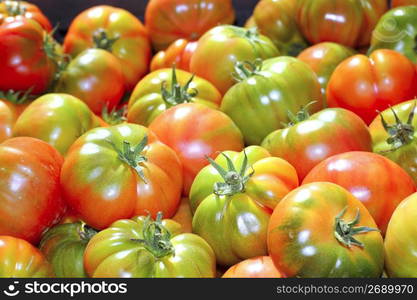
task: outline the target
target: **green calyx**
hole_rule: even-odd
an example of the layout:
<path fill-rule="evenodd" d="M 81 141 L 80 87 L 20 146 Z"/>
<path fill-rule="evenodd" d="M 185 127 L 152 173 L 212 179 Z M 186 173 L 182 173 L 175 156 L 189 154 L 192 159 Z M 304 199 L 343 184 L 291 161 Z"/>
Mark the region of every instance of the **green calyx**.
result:
<path fill-rule="evenodd" d="M 256 75 L 260 75 L 260 71 L 262 70 L 262 60 L 259 58 L 254 61 L 255 62 L 243 61 L 239 61 L 235 63 L 234 69 L 234 73 L 232 73 L 232 76 L 236 82 L 241 82 L 248 79 L 253 76 Z"/>
<path fill-rule="evenodd" d="M 356 239 L 355 239 L 354 235 L 375 231 L 380 231 L 377 229 L 363 226 L 355 227 L 360 221 L 360 213 L 358 208 L 357 213 L 355 217 L 352 221 L 348 222 L 342 219 L 342 218 L 348 208 L 346 206 L 335 218 L 334 234 L 337 240 L 343 245 L 350 248 L 354 245 L 363 248 L 364 244 Z"/>
<path fill-rule="evenodd" d="M 95 48 L 103 49 L 111 52 L 114 44 L 119 38 L 119 37 L 110 38 L 108 35 L 108 33 L 103 29 L 102 29 L 93 34 L 93 41 Z"/>
<path fill-rule="evenodd" d="M 414 140 L 414 132 L 415 130 L 412 124 L 414 118 L 416 106 L 416 101 L 409 115 L 406 123 L 403 123 L 399 118 L 396 112 L 391 108 L 391 110 L 394 116 L 396 123 L 391 125 L 387 123 L 382 114 L 380 112 L 381 121 L 384 128 L 389 135 L 389 138 L 387 139 L 387 143 L 392 146 L 392 150 L 396 150 L 402 146 L 408 144 Z"/>
<path fill-rule="evenodd" d="M 18 104 L 17 105 L 26 103 L 27 102 L 30 100 L 30 95 L 32 91 L 32 88 L 31 88 L 26 91 L 25 92 L 21 91 L 8 90 L 7 92 L 1 91 L 0 92 L 0 99 L 4 99 L 14 104 Z"/>
<path fill-rule="evenodd" d="M 198 91 L 194 88 L 190 90 L 190 86 L 195 76 L 194 73 L 190 78 L 184 86 L 181 86 L 178 81 L 176 73 L 176 69 L 175 64 L 172 69 L 171 89 L 168 91 L 167 83 L 166 81 L 162 82 L 161 87 L 161 92 L 162 98 L 165 102 L 168 107 L 171 107 L 179 104 L 192 102 L 194 97 L 198 96 Z"/>
<path fill-rule="evenodd" d="M 147 184 L 147 180 L 143 171 L 144 165 L 143 165 L 147 160 L 146 156 L 142 155 L 142 151 L 143 152 L 148 143 L 148 138 L 146 135 L 142 140 L 136 147 L 132 148 L 128 141 L 123 141 L 123 146 L 120 150 L 111 140 L 107 140 L 112 146 L 117 153 L 120 160 L 126 163 L 135 170 L 141 179 Z"/>
<path fill-rule="evenodd" d="M 158 259 L 164 257 L 168 255 L 175 255 L 175 250 L 171 242 L 171 234 L 168 229 L 165 228 L 162 223 L 162 214 L 163 213 L 159 212 L 155 221 L 153 221 L 149 215 L 146 219 L 143 228 L 143 239 L 131 239 L 142 244 L 143 244 L 144 248 L 148 250 L 154 257 Z"/>
<path fill-rule="evenodd" d="M 311 101 L 306 105 L 301 107 L 301 109 L 295 114 L 294 115 L 291 111 L 287 111 L 287 115 L 290 121 L 290 122 L 286 124 L 284 123 L 282 124 L 286 127 L 291 127 L 297 124 L 306 120 L 310 117 L 309 108 L 312 105 L 318 101 Z"/>
<path fill-rule="evenodd" d="M 120 109 L 113 108 L 112 110 L 109 110 L 107 106 L 105 106 L 102 111 L 101 117 L 107 124 L 111 125 L 115 125 L 120 124 L 126 121 L 127 119 L 126 115 L 127 111 L 127 107 L 125 106 L 124 106 Z"/>
<path fill-rule="evenodd" d="M 13 17 L 23 15 L 26 13 L 26 7 L 22 6 L 21 1 L 19 0 L 17 1 L 4 1 L 6 2 L 5 5 L 8 15 Z"/>
<path fill-rule="evenodd" d="M 258 43 L 265 44 L 265 41 L 262 40 L 260 36 L 259 31 L 257 27 L 252 27 L 250 28 L 245 30 L 244 33 L 244 37 L 250 41 L 252 43 Z"/>
<path fill-rule="evenodd" d="M 216 170 L 221 176 L 224 182 L 218 182 L 214 184 L 214 194 L 218 196 L 231 196 L 238 193 L 243 193 L 245 190 L 245 186 L 247 182 L 254 173 L 253 167 L 251 174 L 245 175 L 249 167 L 248 164 L 248 159 L 246 154 L 244 151 L 244 159 L 240 171 L 237 171 L 231 159 L 225 153 L 221 153 L 226 159 L 228 167 L 228 170 L 226 170 L 212 159 L 208 157 L 207 158 L 210 163 Z"/>
<path fill-rule="evenodd" d="M 80 223 L 77 230 L 77 231 L 81 240 L 87 241 L 88 242 L 97 232 L 97 231 L 90 227 L 85 224 L 87 223 L 81 222 Z"/>

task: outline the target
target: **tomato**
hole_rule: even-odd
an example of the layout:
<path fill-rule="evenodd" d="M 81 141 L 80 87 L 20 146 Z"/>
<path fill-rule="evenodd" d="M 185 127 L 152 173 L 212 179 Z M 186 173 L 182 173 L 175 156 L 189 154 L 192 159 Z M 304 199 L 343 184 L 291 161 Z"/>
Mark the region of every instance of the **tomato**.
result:
<path fill-rule="evenodd" d="M 327 159 L 315 166 L 304 179 L 303 184 L 323 181 L 335 183 L 343 187 L 353 194 L 357 199 L 361 201 L 370 213 L 381 231 L 385 235 L 386 228 L 393 212 L 400 202 L 405 198 L 416 191 L 416 187 L 412 178 L 399 166 L 383 156 L 369 152 L 359 152 L 355 151 L 338 154 Z M 375 178 L 377 173 L 378 179 Z"/>
<path fill-rule="evenodd" d="M 34 244 L 38 242 L 43 231 L 58 222 L 65 212 L 65 204 L 61 198 L 59 183 L 59 177 L 63 159 L 57 150 L 43 141 L 29 137 L 10 138 L 0 145 L 0 216 L 0 234 L 13 236 L 24 239 Z"/>
<path fill-rule="evenodd" d="M 0 74 L 7 74 L 7 76 L 3 75 L 0 80 L 0 90 L 26 91 L 30 89 L 32 94 L 39 94 L 45 92 L 52 82 L 57 68 L 57 64 L 54 59 L 55 55 L 51 45 L 51 39 L 46 39 L 44 30 L 38 23 L 32 20 L 24 18 L 16 19 L 6 19 L 0 26 Z"/>
<path fill-rule="evenodd" d="M 118 220 L 108 228 L 95 235 L 88 244 L 84 256 L 84 264 L 89 277 L 132 277 L 136 278 L 175 277 L 215 277 L 216 271 L 215 257 L 212 249 L 201 237 L 190 233 L 182 233 L 180 224 L 168 219 L 163 220 L 159 213 L 156 222 L 144 217 L 136 217 L 130 220 Z"/>
<path fill-rule="evenodd" d="M 194 180 L 190 193 L 190 203 L 194 214 L 192 224 L 193 232 L 205 239 L 213 249 L 216 254 L 217 263 L 222 266 L 230 266 L 242 260 L 258 256 L 267 255 L 266 235 L 269 219 L 273 209 L 286 194 L 298 186 L 298 179 L 295 169 L 287 162 L 279 158 L 273 157 L 264 149 L 258 146 L 251 146 L 240 152 L 226 151 L 216 157 L 216 161 L 210 160 L 210 165 L 202 169 Z"/>
<path fill-rule="evenodd" d="M 64 52 L 70 54 L 73 58 L 88 48 L 100 48 L 108 51 L 115 55 L 121 63 L 126 85 L 126 88 L 129 92 L 135 85 L 147 72 L 151 54 L 151 48 L 146 29 L 136 17 L 126 10 L 106 5 L 102 5 L 93 7 L 83 12 L 76 17 L 71 24 L 66 35 L 63 46 Z"/>
<path fill-rule="evenodd" d="M 53 277 L 54 275 L 51 266 L 39 250 L 25 240 L 10 236 L 2 235 L 0 238 L 0 277 L 5 278 L 38 278 Z M 9 292 L 13 292 L 13 290 L 9 290 Z"/>
<path fill-rule="evenodd" d="M 55 92 L 70 94 L 84 101 L 94 113 L 101 114 L 104 108 L 112 109 L 117 106 L 123 95 L 125 90 L 125 83 L 123 75 L 123 71 L 118 59 L 110 53 L 101 49 L 89 49 L 82 52 L 72 60 L 61 74 L 55 88 Z"/>
<path fill-rule="evenodd" d="M 301 31 L 310 43 L 315 44 L 328 41 L 338 43 L 353 48 L 365 46 L 369 45 L 373 30 L 381 16 L 388 10 L 387 0 L 365 0 L 357 1 L 335 0 L 297 0 L 296 19 Z"/>
<path fill-rule="evenodd" d="M 151 213 L 154 217 L 159 210 L 169 217 L 174 215 L 180 202 L 182 183 L 181 163 L 172 149 L 157 140 L 154 134 L 146 128 L 135 124 L 122 124 L 114 126 L 92 129 L 77 139 L 68 152 L 61 173 L 61 186 L 63 195 L 73 210 L 90 226 L 97 229 L 104 229 L 116 220 Z"/>
<path fill-rule="evenodd" d="M 293 119 L 286 128 L 275 131 L 268 135 L 261 144 L 274 156 L 280 157 L 286 160 L 296 168 L 300 180 L 302 180 L 314 166 L 327 158 L 340 153 L 351 151 L 372 151 L 372 146 L 370 134 L 366 125 L 360 118 L 351 112 L 341 108 L 331 109 L 325 109 L 310 116 L 306 108 L 304 108 L 298 113 L 292 117 Z"/>
<path fill-rule="evenodd" d="M 381 18 L 376 27 L 372 37 L 369 54 L 378 49 L 391 49 L 399 52 L 408 57 L 412 61 L 417 65 L 417 54 L 415 49 L 417 37 L 417 6 L 407 6 L 405 7 L 398 7 L 389 11 Z"/>
<path fill-rule="evenodd" d="M 173 42 L 178 39 L 186 39 L 192 41 L 198 40 L 200 36 L 213 27 L 223 24 L 233 24 L 235 16 L 231 0 L 207 0 L 203 1 L 199 0 L 152 0 L 148 2 L 145 13 L 145 24 L 152 41 L 154 48 L 159 51 L 167 48 Z"/>
<path fill-rule="evenodd" d="M 369 57 L 359 54 L 351 57 L 342 62 L 335 70 L 329 81 L 327 89 L 327 99 L 329 107 L 342 107 L 350 110 L 357 114 L 368 124 L 378 115 L 377 110 L 383 110 L 392 105 L 414 98 L 417 94 L 417 72 L 412 62 L 403 55 L 397 52 L 385 49 L 374 51 Z"/>
<path fill-rule="evenodd" d="M 265 137 L 274 130 L 282 128 L 284 123 L 289 121 L 289 114 L 297 112 L 301 106 L 305 105 L 312 101 L 316 101 L 312 108 L 313 111 L 319 111 L 323 106 L 322 96 L 319 83 L 315 74 L 306 64 L 292 57 L 279 57 L 264 61 L 262 64 L 245 62 L 240 62 L 235 65 L 236 73 L 235 77 L 239 82 L 229 89 L 224 96 L 221 107 L 221 110 L 227 114 L 233 120 L 243 133 L 246 144 L 260 144 Z"/>
<path fill-rule="evenodd" d="M 191 233 L 192 231 L 192 213 L 190 205 L 189 199 L 185 197 L 183 197 L 176 213 L 172 218 L 172 220 L 178 222 L 182 227 L 182 231 L 184 232 Z"/>
<path fill-rule="evenodd" d="M 283 55 L 295 56 L 303 49 L 307 47 L 307 44 L 298 28 L 295 18 L 296 10 L 296 0 L 261 0 L 256 6 L 253 13 L 253 24 L 250 23 L 245 26 L 257 26 L 260 32 L 270 38 Z"/>
<path fill-rule="evenodd" d="M 259 256 L 261 257 L 252 258 L 242 261 L 231 267 L 223 274 L 222 278 L 281 278 L 282 276 L 280 272 L 276 268 L 272 260 L 269 256 Z"/>
<path fill-rule="evenodd" d="M 153 57 L 150 67 L 151 71 L 153 71 L 164 68 L 169 68 L 175 65 L 179 69 L 187 71 L 190 71 L 190 66 L 191 58 L 198 44 L 198 41 L 189 41 L 185 39 L 178 39 L 169 46 L 166 50 L 160 51 Z"/>
<path fill-rule="evenodd" d="M 14 136 L 28 136 L 43 140 L 53 146 L 64 156 L 69 148 L 76 139 L 89 130 L 99 126 L 98 120 L 85 104 L 79 99 L 67 94 L 50 93 L 38 98 L 29 105 L 16 121 L 13 131 Z"/>
<path fill-rule="evenodd" d="M 306 49 L 299 54 L 297 58 L 302 61 L 308 64 L 313 70 L 317 76 L 322 89 L 322 94 L 326 96 L 326 89 L 330 78 L 337 66 L 343 61 L 349 57 L 354 55 L 355 51 L 352 49 L 339 44 L 334 43 L 330 42 L 324 42 L 312 46 Z"/>
<path fill-rule="evenodd" d="M 160 69 L 149 74 L 138 83 L 133 91 L 129 100 L 127 118 L 129 122 L 147 126 L 158 116 L 169 108 L 182 103 L 200 103 L 208 106 L 212 108 L 218 109 L 222 99 L 222 97 L 218 90 L 209 82 L 203 78 L 197 77 L 185 71 L 174 69 Z"/>
<path fill-rule="evenodd" d="M 385 253 L 385 268 L 389 277 L 397 277 L 404 278 L 408 277 L 417 278 L 417 262 L 415 256 L 417 249 L 417 242 L 416 237 L 417 229 L 415 221 L 417 216 L 417 194 L 414 193 L 401 202 L 393 214 L 389 223 L 384 243 Z"/>
<path fill-rule="evenodd" d="M 23 1 L 9 0 L 5 0 L 0 3 L 0 23 L 7 19 L 23 17 L 37 21 L 43 28 L 45 31 L 49 32 L 52 30 L 52 26 L 49 20 L 36 5 Z"/>
<path fill-rule="evenodd" d="M 404 6 L 417 5 L 417 0 L 392 0 L 391 5 L 391 7 L 396 8 L 394 7 Z"/>
<path fill-rule="evenodd" d="M 198 76 L 205 78 L 216 86 L 223 95 L 235 82 L 233 76 L 234 68 L 236 61 L 253 61 L 258 58 L 265 59 L 278 56 L 279 52 L 270 39 L 265 36 L 258 33 L 256 28 L 246 29 L 229 25 L 225 25 L 215 27 L 203 35 L 199 40 L 198 45 L 191 59 L 190 71 Z"/>
<path fill-rule="evenodd" d="M 49 229 L 42 237 L 39 248 L 51 264 L 57 278 L 85 278 L 87 275 L 84 269 L 83 260 L 84 252 L 88 242 L 97 232 L 80 221 L 75 223 L 72 223 L 57 225 Z"/>
<path fill-rule="evenodd" d="M 290 193 L 280 201 L 272 214 L 268 229 L 268 247 L 270 255 L 276 267 L 287 277 L 315 278 L 320 277 L 379 277 L 382 273 L 384 258 L 383 240 L 372 217 L 362 203 L 346 190 L 338 185 L 327 182 L 318 182 L 304 185 Z"/>
<path fill-rule="evenodd" d="M 369 126 L 373 144 L 373 151 L 383 155 L 400 165 L 413 179 L 417 185 L 417 134 L 414 129 L 417 124 L 417 118 L 413 117 L 417 113 L 416 104 L 417 99 L 398 104 L 382 112 Z M 382 123 L 381 115 L 384 121 Z"/>
<path fill-rule="evenodd" d="M 194 178 L 201 169 L 209 163 L 206 158 L 206 156 L 214 158 L 219 151 L 231 150 L 232 151 L 241 151 L 243 148 L 243 140 L 241 132 L 229 117 L 220 111 L 212 109 L 204 105 L 196 103 L 184 103 L 170 108 L 161 114 L 150 124 L 149 129 L 153 131 L 161 141 L 173 149 L 177 154 L 183 166 L 183 194 L 187 196 Z"/>

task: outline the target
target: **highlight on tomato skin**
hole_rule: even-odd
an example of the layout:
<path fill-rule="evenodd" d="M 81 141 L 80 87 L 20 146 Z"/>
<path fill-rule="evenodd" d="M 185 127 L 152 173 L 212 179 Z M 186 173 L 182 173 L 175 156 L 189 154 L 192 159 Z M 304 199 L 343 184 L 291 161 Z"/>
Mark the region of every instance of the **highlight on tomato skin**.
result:
<path fill-rule="evenodd" d="M 222 278 L 283 278 L 282 274 L 277 270 L 272 260 L 269 256 L 262 256 L 260 257 L 253 258 L 242 261 L 231 267 L 222 275 Z"/>

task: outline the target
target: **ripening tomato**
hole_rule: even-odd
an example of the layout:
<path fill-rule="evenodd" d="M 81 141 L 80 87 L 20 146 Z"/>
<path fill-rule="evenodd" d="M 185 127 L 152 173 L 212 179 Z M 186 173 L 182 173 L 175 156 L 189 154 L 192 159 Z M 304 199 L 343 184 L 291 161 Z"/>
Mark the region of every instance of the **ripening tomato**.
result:
<path fill-rule="evenodd" d="M 216 26 L 224 24 L 233 24 L 235 15 L 231 0 L 150 0 L 146 8 L 145 17 L 145 25 L 152 40 L 153 45 L 156 50 L 164 50 L 173 42 L 178 39 L 186 39 L 192 41 L 196 41 L 208 30 Z"/>
<path fill-rule="evenodd" d="M 145 28 L 139 20 L 129 12 L 123 9 L 105 5 L 91 7 L 77 16 L 71 24 L 66 35 L 63 46 L 64 52 L 70 54 L 73 58 L 88 48 L 98 48 L 106 50 L 110 52 L 116 56 L 122 65 L 127 90 L 130 91 L 139 80 L 147 73 L 151 54 L 151 48 L 147 33 Z"/>
<path fill-rule="evenodd" d="M 345 188 L 364 204 L 372 216 L 382 233 L 385 234 L 386 228 L 393 212 L 398 205 L 402 200 L 416 191 L 416 187 L 413 180 L 400 166 L 383 156 L 369 152 L 356 152 L 347 152 L 333 156 L 325 160 L 314 167 L 303 180 L 303 184 L 323 181 L 335 183 Z"/>
<path fill-rule="evenodd" d="M 0 238 L 0 278 L 43 278 L 54 277 L 54 274 L 50 265 L 40 251 L 32 245 L 23 239 L 2 235 Z"/>
<path fill-rule="evenodd" d="M 183 197 L 176 213 L 171 219 L 177 222 L 181 225 L 183 233 L 184 232 L 191 233 L 192 231 L 192 212 L 189 199 L 185 197 Z"/>
<path fill-rule="evenodd" d="M 100 126 L 98 120 L 90 110 L 87 105 L 77 98 L 67 94 L 54 94 L 50 93 L 40 97 L 31 103 L 16 121 L 13 131 L 13 136 L 30 136 L 44 141 L 55 147 L 64 156 L 69 148 L 75 140 L 90 129 Z"/>
<path fill-rule="evenodd" d="M 223 95 L 235 82 L 233 75 L 236 61 L 254 61 L 257 59 L 265 59 L 278 56 L 279 52 L 270 39 L 267 37 L 258 33 L 256 28 L 246 29 L 229 25 L 225 25 L 215 27 L 206 33 L 199 39 L 197 48 L 192 56 L 190 68 L 191 72 L 213 83 Z"/>
<path fill-rule="evenodd" d="M 213 158 L 216 157 L 218 152 L 227 150 L 236 151 L 240 151 L 244 148 L 242 135 L 238 128 L 226 114 L 202 104 L 194 103 L 184 103 L 170 108 L 161 114 L 150 124 L 149 129 L 153 131 L 161 141 L 173 149 L 177 154 L 183 166 L 183 183 L 184 187 L 183 192 L 186 197 L 188 195 L 191 185 L 195 177 L 200 170 L 209 163 L 206 158 L 208 156 Z"/>
<path fill-rule="evenodd" d="M 415 221 L 417 217 L 417 193 L 414 193 L 401 202 L 393 214 L 389 223 L 384 243 L 385 251 L 385 268 L 389 277 L 395 277 L 404 278 L 408 277 L 415 278 L 417 277 L 417 262 L 416 258 L 417 246 L 417 227 Z"/>
<path fill-rule="evenodd" d="M 298 55 L 301 50 L 307 47 L 307 43 L 299 30 L 295 17 L 296 13 L 296 0 L 261 0 L 256 6 L 253 13 L 253 22 L 245 25 L 247 27 L 257 26 L 260 32 L 270 38 L 283 55 L 295 56 Z"/>
<path fill-rule="evenodd" d="M 159 278 L 188 277 L 196 278 L 215 277 L 216 271 L 215 255 L 209 245 L 200 236 L 189 233 L 182 233 L 181 225 L 174 221 L 168 219 L 162 220 L 162 215 L 158 214 L 155 222 L 145 217 L 136 217 L 130 220 L 118 220 L 109 227 L 95 235 L 88 244 L 84 256 L 84 265 L 89 276 L 97 278 L 107 277 Z"/>
<path fill-rule="evenodd" d="M 279 158 L 271 156 L 268 151 L 259 146 L 251 146 L 240 152 L 226 151 L 219 154 L 215 160 L 210 160 L 210 165 L 202 169 L 195 178 L 190 193 L 190 203 L 194 214 L 192 224 L 193 232 L 205 239 L 213 249 L 216 255 L 217 263 L 222 266 L 230 266 L 242 260 L 258 256 L 267 255 L 266 234 L 270 216 L 277 203 L 289 192 L 298 186 L 298 179 L 295 169 L 287 162 Z"/>
<path fill-rule="evenodd" d="M 369 44 L 373 30 L 379 19 L 388 9 L 387 0 L 363 0 L 359 1 L 343 0 L 297 0 L 296 19 L 301 31 L 310 43 L 315 44 L 328 41 L 337 43 L 354 48 L 370 45 Z"/>
<path fill-rule="evenodd" d="M 379 277 L 383 271 L 384 257 L 383 240 L 372 217 L 363 204 L 345 189 L 335 184 L 327 182 L 318 182 L 304 185 L 291 192 L 278 203 L 271 217 L 268 230 L 268 245 L 269 253 L 276 267 L 287 277 L 315 278 L 320 277 Z"/>
<path fill-rule="evenodd" d="M 182 70 L 176 70 L 174 66 L 172 69 L 161 69 L 153 72 L 144 77 L 135 87 L 129 99 L 127 118 L 129 122 L 147 126 L 158 116 L 169 108 L 182 103 L 200 103 L 215 109 L 218 109 L 223 97 L 219 92 L 211 83 L 204 79 Z"/>
<path fill-rule="evenodd" d="M 417 0 L 392 0 L 391 5 L 392 9 L 393 8 L 401 6 L 410 6 L 412 5 L 417 6 Z"/>
<path fill-rule="evenodd" d="M 152 59 L 150 67 L 151 71 L 166 68 L 170 68 L 174 65 L 179 69 L 186 71 L 190 71 L 190 66 L 191 58 L 197 47 L 198 43 L 197 41 L 189 41 L 185 39 L 179 39 L 174 42 L 165 50 L 159 51 Z"/>
<path fill-rule="evenodd" d="M 1 1 L 0 6 L 0 25 L 5 19 L 16 18 L 20 18 L 22 17 L 34 20 L 42 26 L 45 31 L 50 32 L 52 29 L 52 25 L 48 19 L 36 5 L 24 1 L 8 0 L 4 0 L 6 1 Z"/>
<path fill-rule="evenodd" d="M 325 109 L 310 116 L 306 108 L 303 108 L 300 112 L 295 115 L 287 128 L 281 129 L 273 132 L 266 137 L 261 145 L 266 149 L 274 156 L 280 157 L 286 160 L 296 168 L 300 181 L 304 178 L 312 168 L 325 159 L 336 154 L 351 151 L 372 151 L 372 146 L 370 134 L 366 125 L 360 118 L 353 113 L 347 110 L 338 108 L 334 109 Z"/>
<path fill-rule="evenodd" d="M 221 108 L 238 126 L 244 136 L 247 145 L 260 144 L 265 137 L 275 130 L 281 128 L 289 121 L 290 114 L 295 113 L 301 108 L 314 100 L 311 110 L 315 112 L 323 108 L 322 96 L 319 83 L 315 74 L 308 65 L 292 57 L 279 57 L 266 60 L 261 63 L 239 62 L 235 65 L 235 78 L 238 82 L 227 91 L 222 100 Z"/>
<path fill-rule="evenodd" d="M 42 239 L 39 245 L 39 248 L 46 258 L 51 263 L 56 277 L 61 278 L 85 278 L 87 275 L 84 268 L 83 261 L 84 252 L 88 242 L 97 232 L 80 221 L 75 223 L 71 223 L 56 225 L 43 234 Z"/>
<path fill-rule="evenodd" d="M 38 23 L 30 19 L 21 18 L 19 19 L 6 19 L 0 26 L 0 74 L 2 74 L 0 78 L 0 90 L 26 91 L 30 89 L 32 94 L 39 94 L 44 92 L 50 85 L 54 79 L 54 75 L 57 69 L 57 64 L 55 60 L 55 49 L 52 45 L 52 39 L 45 37 L 46 33 Z"/>
<path fill-rule="evenodd" d="M 122 124 L 114 126 L 92 129 L 77 139 L 68 152 L 61 173 L 61 185 L 63 196 L 74 211 L 90 226 L 97 229 L 105 228 L 117 220 L 138 215 L 150 214 L 154 217 L 160 210 L 169 217 L 174 215 L 181 199 L 182 181 L 182 171 L 181 164 L 174 151 L 164 144 L 157 140 L 156 136 L 147 128 L 134 124 Z"/>
<path fill-rule="evenodd" d="M 251 258 L 240 262 L 235 265 L 231 267 L 223 274 L 222 278 L 281 278 L 282 276 L 275 266 L 272 260 L 269 256 L 261 256 L 259 257 Z"/>
<path fill-rule="evenodd" d="M 104 108 L 111 109 L 115 108 L 123 96 L 125 89 L 125 83 L 123 75 L 123 71 L 119 61 L 116 57 L 107 51 L 100 49 L 87 49 L 71 60 L 67 67 L 61 73 L 55 87 L 55 91 L 59 93 L 65 93 L 70 94 L 84 101 L 94 113 L 101 114 Z"/>
<path fill-rule="evenodd" d="M 400 165 L 413 179 L 417 186 L 417 133 L 415 129 L 417 125 L 417 118 L 414 117 L 417 112 L 416 105 L 417 99 L 398 104 L 382 112 L 369 126 L 373 145 L 373 151 L 386 157 Z"/>
<path fill-rule="evenodd" d="M 19 137 L 8 139 L 0 145 L 0 234 L 13 236 L 24 239 L 34 244 L 38 242 L 42 233 L 48 228 L 58 222 L 65 212 L 65 204 L 61 197 L 59 179 L 63 159 L 57 150 L 45 142 L 31 137 Z"/>
<path fill-rule="evenodd" d="M 393 50 L 381 49 L 373 52 L 369 57 L 359 54 L 351 57 L 343 61 L 334 71 L 329 81 L 327 89 L 327 100 L 329 107 L 342 107 L 350 110 L 357 114 L 368 124 L 378 115 L 377 110 L 381 111 L 393 105 L 413 98 L 417 96 L 417 71 L 412 62 L 403 55 Z"/>
<path fill-rule="evenodd" d="M 346 59 L 351 56 L 355 55 L 355 50 L 349 48 L 342 45 L 330 42 L 324 42 L 312 46 L 306 49 L 299 54 L 297 58 L 302 61 L 308 64 L 313 70 L 317 76 L 322 89 L 322 93 L 325 97 L 328 83 L 331 76 L 334 71 L 339 64 Z"/>

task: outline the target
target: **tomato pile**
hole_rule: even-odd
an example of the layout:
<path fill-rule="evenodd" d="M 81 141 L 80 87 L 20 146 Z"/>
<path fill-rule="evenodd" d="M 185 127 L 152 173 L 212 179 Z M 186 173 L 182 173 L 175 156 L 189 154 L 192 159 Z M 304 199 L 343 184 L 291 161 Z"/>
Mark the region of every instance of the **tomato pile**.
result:
<path fill-rule="evenodd" d="M 133 14 L 123 9 L 105 5 L 91 7 L 74 18 L 61 45 L 55 38 L 53 25 L 38 7 L 25 1 L 5 0 L 0 2 L 0 277 L 276 277 L 417 277 L 417 0 L 396 0 L 260 0 L 243 28 L 235 25 L 235 10 L 231 0 L 149 0 L 143 23 Z"/>

